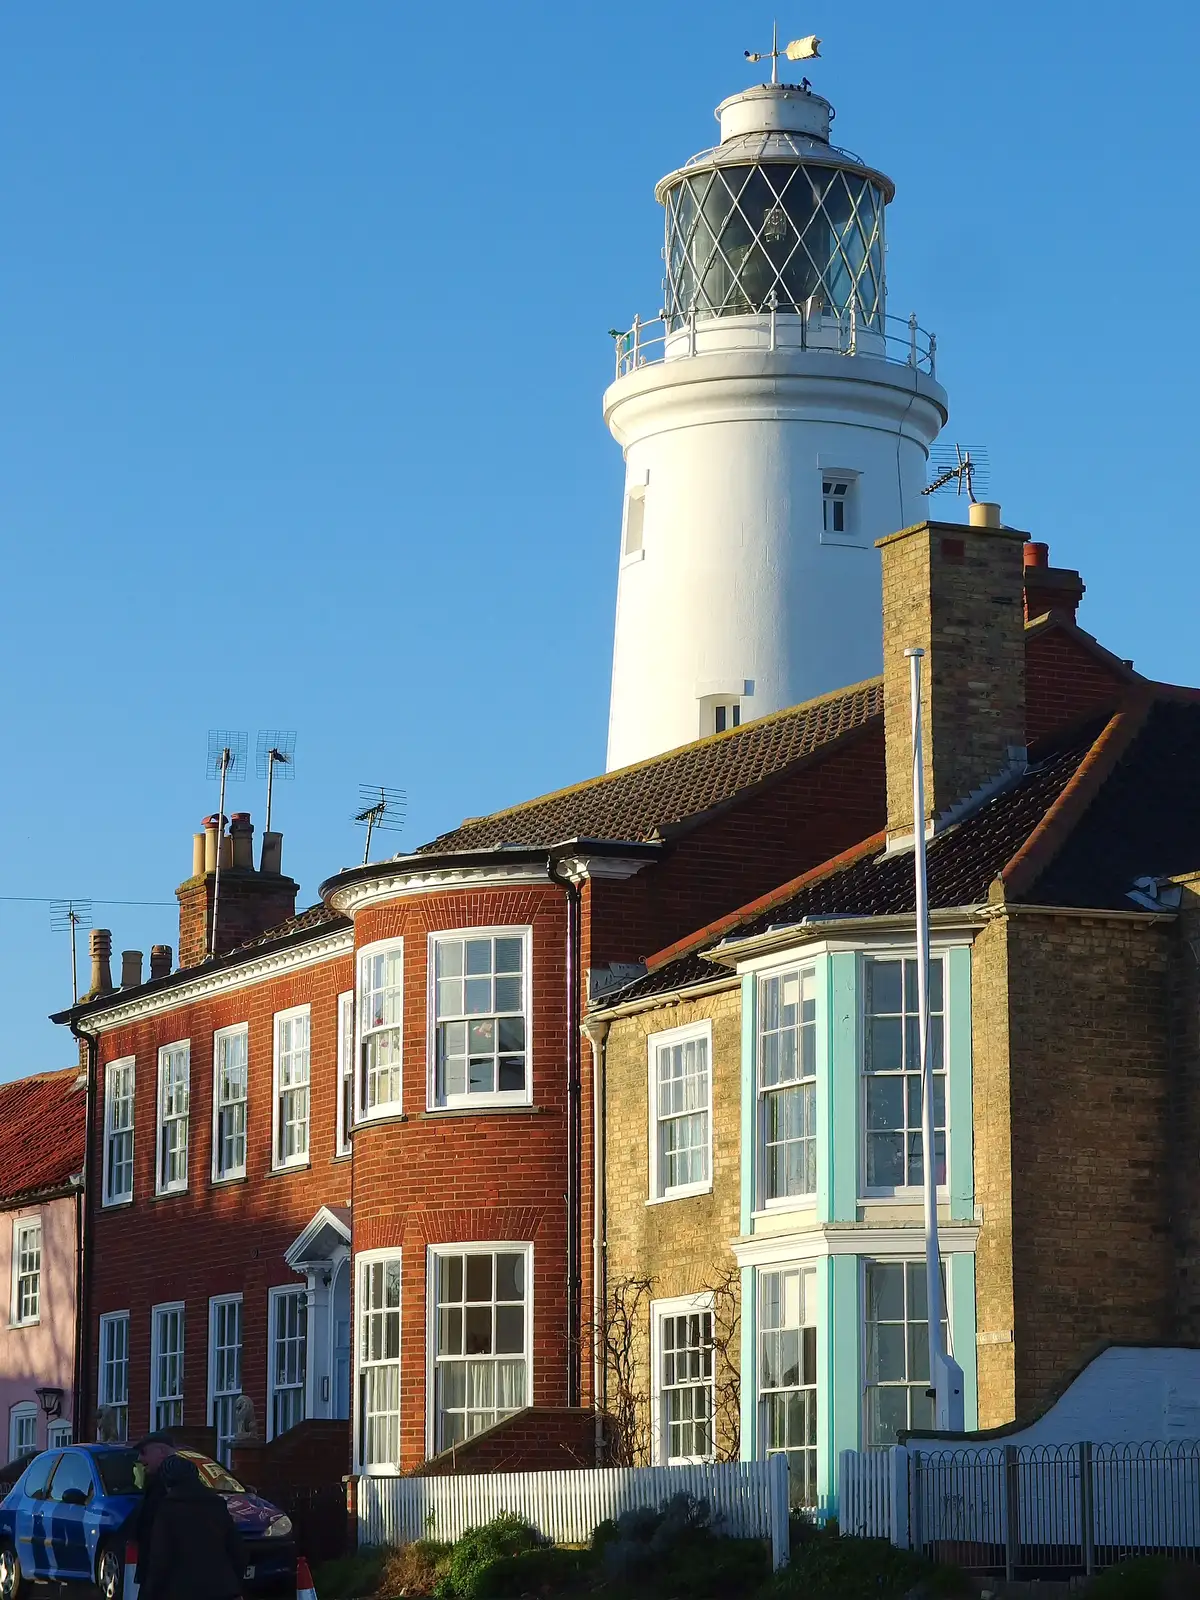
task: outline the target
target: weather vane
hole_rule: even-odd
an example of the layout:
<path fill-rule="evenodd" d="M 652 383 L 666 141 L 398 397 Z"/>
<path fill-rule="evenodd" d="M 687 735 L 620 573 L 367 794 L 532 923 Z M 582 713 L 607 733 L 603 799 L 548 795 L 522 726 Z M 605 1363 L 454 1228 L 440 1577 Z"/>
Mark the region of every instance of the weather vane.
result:
<path fill-rule="evenodd" d="M 778 31 L 777 22 L 773 23 L 772 48 L 770 52 L 755 53 L 748 50 L 744 51 L 745 58 L 751 62 L 758 62 L 769 58 L 772 63 L 772 84 L 778 83 L 778 59 L 782 56 L 791 61 L 811 59 L 819 57 L 819 48 L 821 41 L 817 36 L 811 35 L 791 41 L 781 51 L 778 46 Z"/>

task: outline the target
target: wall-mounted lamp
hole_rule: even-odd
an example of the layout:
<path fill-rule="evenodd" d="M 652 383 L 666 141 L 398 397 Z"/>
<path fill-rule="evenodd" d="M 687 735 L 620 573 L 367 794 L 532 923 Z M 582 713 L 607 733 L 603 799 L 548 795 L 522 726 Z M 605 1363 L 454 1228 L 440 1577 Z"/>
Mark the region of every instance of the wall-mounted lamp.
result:
<path fill-rule="evenodd" d="M 50 1386 L 42 1386 L 35 1389 L 35 1395 L 41 1410 L 48 1420 L 60 1416 L 64 1394 L 63 1388 Z"/>

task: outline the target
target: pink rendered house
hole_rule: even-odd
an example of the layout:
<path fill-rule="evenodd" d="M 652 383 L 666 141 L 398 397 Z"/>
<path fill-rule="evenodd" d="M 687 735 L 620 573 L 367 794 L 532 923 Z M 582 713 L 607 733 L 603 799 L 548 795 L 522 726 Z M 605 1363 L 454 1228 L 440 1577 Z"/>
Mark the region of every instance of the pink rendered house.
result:
<path fill-rule="evenodd" d="M 86 1095 L 77 1067 L 0 1085 L 0 1305 L 0 1461 L 71 1439 L 79 1252 Z"/>

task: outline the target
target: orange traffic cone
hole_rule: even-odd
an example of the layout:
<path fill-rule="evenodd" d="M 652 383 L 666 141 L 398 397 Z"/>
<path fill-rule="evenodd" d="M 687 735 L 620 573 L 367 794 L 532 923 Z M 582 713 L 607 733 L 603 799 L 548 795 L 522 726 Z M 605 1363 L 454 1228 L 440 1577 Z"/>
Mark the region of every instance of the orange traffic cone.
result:
<path fill-rule="evenodd" d="M 139 1586 L 136 1576 L 136 1571 L 138 1559 L 138 1547 L 135 1542 L 129 1541 L 126 1546 L 125 1553 L 123 1579 L 122 1600 L 137 1600 Z"/>
<path fill-rule="evenodd" d="M 296 1579 L 297 1600 L 318 1600 L 307 1560 L 302 1554 L 297 1560 Z"/>

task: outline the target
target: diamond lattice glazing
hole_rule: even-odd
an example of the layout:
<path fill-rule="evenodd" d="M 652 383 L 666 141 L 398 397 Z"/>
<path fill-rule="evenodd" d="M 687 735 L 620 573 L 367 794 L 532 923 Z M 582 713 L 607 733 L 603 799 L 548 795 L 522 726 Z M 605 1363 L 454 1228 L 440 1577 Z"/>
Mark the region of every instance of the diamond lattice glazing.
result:
<path fill-rule="evenodd" d="M 883 194 L 868 175 L 842 169 L 799 164 L 757 163 L 690 173 L 666 193 L 667 318 L 671 327 L 679 326 L 691 310 L 703 317 L 763 312 L 773 302 L 784 311 L 803 307 L 856 316 L 861 327 L 881 330 L 885 311 Z"/>

